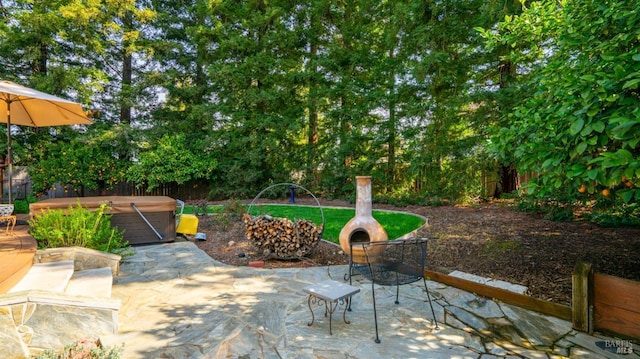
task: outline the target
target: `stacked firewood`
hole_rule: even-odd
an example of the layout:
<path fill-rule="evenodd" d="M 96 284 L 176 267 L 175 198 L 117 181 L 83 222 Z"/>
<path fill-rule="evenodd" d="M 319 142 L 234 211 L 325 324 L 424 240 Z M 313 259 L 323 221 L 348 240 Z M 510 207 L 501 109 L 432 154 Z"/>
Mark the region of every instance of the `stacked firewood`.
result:
<path fill-rule="evenodd" d="M 317 245 L 321 237 L 322 231 L 322 226 L 317 226 L 311 221 L 303 219 L 296 219 L 294 222 L 286 218 L 272 217 L 267 215 L 255 216 L 244 214 L 243 218 L 246 230 L 246 236 L 250 243 L 260 249 L 267 255 L 272 254 L 281 259 L 294 258 L 301 258 L 310 253 L 313 248 Z"/>

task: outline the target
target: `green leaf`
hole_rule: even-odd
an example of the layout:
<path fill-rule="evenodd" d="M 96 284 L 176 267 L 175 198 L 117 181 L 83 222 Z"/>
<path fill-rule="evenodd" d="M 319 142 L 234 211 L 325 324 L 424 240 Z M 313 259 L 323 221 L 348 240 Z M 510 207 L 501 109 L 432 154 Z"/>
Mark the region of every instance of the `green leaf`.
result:
<path fill-rule="evenodd" d="M 571 135 L 575 135 L 579 133 L 582 129 L 584 125 L 584 120 L 582 119 L 578 119 L 577 121 L 572 124 L 569 130 L 569 131 Z"/>
<path fill-rule="evenodd" d="M 629 151 L 625 149 L 621 149 L 616 152 L 618 156 L 619 156 L 624 160 L 628 162 L 632 162 L 634 159 L 634 158 L 633 154 Z"/>
<path fill-rule="evenodd" d="M 634 190 L 622 190 L 617 192 L 617 194 L 621 196 L 625 203 L 628 203 L 633 199 L 634 195 Z"/>
<path fill-rule="evenodd" d="M 580 79 L 584 80 L 588 82 L 594 82 L 596 81 L 596 77 L 594 75 L 588 74 L 580 77 Z"/>
<path fill-rule="evenodd" d="M 554 184 L 553 184 L 555 188 L 560 188 L 563 184 L 562 180 L 558 178 L 558 179 L 555 180 Z"/>
<path fill-rule="evenodd" d="M 633 178 L 634 176 L 634 168 L 630 167 L 628 167 L 625 171 L 624 173 L 627 178 Z"/>
<path fill-rule="evenodd" d="M 582 142 L 577 145 L 576 150 L 578 153 L 579 154 L 583 154 L 587 148 L 588 144 L 586 142 Z"/>
<path fill-rule="evenodd" d="M 586 168 L 584 164 L 576 163 L 578 164 L 573 164 L 567 173 L 568 178 L 573 178 L 581 176 L 584 172 Z"/>
<path fill-rule="evenodd" d="M 605 123 L 602 121 L 597 121 L 591 124 L 591 125 L 594 131 L 601 133 L 604 131 L 605 127 Z"/>
<path fill-rule="evenodd" d="M 636 78 L 625 82 L 625 83 L 622 88 L 623 89 L 637 89 L 640 82 L 640 78 Z"/>
<path fill-rule="evenodd" d="M 592 126 L 589 124 L 587 125 L 586 125 L 580 133 L 582 137 L 588 136 L 593 130 Z"/>

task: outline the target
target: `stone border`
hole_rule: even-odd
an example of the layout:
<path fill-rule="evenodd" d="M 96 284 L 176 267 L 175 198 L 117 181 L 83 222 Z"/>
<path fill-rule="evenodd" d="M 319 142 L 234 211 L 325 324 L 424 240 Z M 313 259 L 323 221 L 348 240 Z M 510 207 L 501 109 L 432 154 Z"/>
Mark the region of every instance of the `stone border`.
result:
<path fill-rule="evenodd" d="M 121 305 L 120 299 L 86 297 L 52 292 L 31 290 L 0 295 L 0 323 L 5 323 L 0 328 L 0 337 L 4 337 L 8 343 L 0 347 L 0 357 L 30 357 L 31 354 L 38 353 L 42 347 L 56 347 L 74 341 L 78 335 L 78 329 L 82 330 L 83 335 L 95 337 L 105 334 L 118 333 L 118 315 Z M 46 263 L 72 260 L 74 264 L 74 271 L 102 268 L 110 268 L 113 278 L 119 274 L 121 256 L 82 247 L 62 247 L 37 250 L 32 263 Z M 77 328 L 78 320 L 92 321 L 92 330 Z M 51 334 L 51 325 L 54 321 L 60 330 Z"/>
<path fill-rule="evenodd" d="M 114 310 L 118 311 L 121 305 L 121 300 L 108 298 L 98 298 L 82 296 L 72 296 L 59 293 L 36 290 L 31 290 L 14 293 L 0 295 L 0 307 L 7 306 L 30 303 L 39 304 L 46 304 L 64 306 L 83 307 L 90 308 Z"/>
<path fill-rule="evenodd" d="M 45 349 L 60 348 L 69 343 L 76 341 L 78 337 L 99 337 L 105 334 L 114 334 L 118 332 L 118 316 L 122 301 L 115 299 L 72 296 L 43 291 L 24 291 L 0 296 L 0 329 L 0 335 L 4 341 L 0 347 L 0 357 L 29 358 L 40 353 Z M 78 322 L 92 323 L 80 328 Z"/>
<path fill-rule="evenodd" d="M 76 246 L 70 247 L 49 248 L 42 250 L 37 250 L 34 259 L 34 263 L 45 263 L 69 260 L 74 261 L 74 270 L 77 271 L 107 267 L 111 268 L 112 276 L 117 276 L 119 272 L 121 256 L 96 250 Z"/>

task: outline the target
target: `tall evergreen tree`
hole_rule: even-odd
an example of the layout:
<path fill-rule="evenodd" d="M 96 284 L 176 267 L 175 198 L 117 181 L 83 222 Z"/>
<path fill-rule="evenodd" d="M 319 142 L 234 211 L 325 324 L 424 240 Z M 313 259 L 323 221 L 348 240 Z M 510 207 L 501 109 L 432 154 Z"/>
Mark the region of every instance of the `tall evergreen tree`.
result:
<path fill-rule="evenodd" d="M 419 0 L 382 1 L 362 0 L 344 2 L 309 0 L 303 2 L 251 0 L 236 1 L 172 0 L 58 3 L 49 1 L 35 2 L 12 1 L 0 28 L 1 68 L 57 94 L 68 94 L 92 106 L 97 123 L 86 138 L 105 140 L 100 144 L 124 163 L 134 158 L 137 162 L 129 177 L 140 184 L 210 180 L 221 196 L 250 196 L 272 182 L 301 180 L 331 195 L 353 194 L 353 176 L 373 174 L 389 195 L 433 195 L 455 197 L 478 191 L 479 155 L 486 142 L 488 125 L 497 122 L 491 111 L 509 111 L 510 103 L 499 96 L 512 90 L 514 63 L 499 63 L 499 52 L 484 53 L 475 26 L 491 29 L 498 16 L 508 13 L 515 1 L 456 1 L 442 2 Z M 483 91 L 483 80 L 489 78 L 504 87 L 498 91 Z M 486 73 L 486 69 L 501 69 L 498 81 Z M 180 150 L 190 160 L 180 162 Z"/>

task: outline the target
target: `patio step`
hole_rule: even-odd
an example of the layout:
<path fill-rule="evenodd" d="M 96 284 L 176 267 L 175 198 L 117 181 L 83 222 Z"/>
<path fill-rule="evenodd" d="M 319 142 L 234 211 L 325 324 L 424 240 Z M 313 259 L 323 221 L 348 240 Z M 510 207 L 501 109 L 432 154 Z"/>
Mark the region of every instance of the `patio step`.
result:
<path fill-rule="evenodd" d="M 111 268 L 103 267 L 104 268 L 88 269 L 89 270 L 76 271 L 70 279 L 68 284 L 65 290 L 65 294 L 99 298 L 110 298 L 113 281 L 113 278 Z"/>
<path fill-rule="evenodd" d="M 19 283 L 9 290 L 9 293 L 14 293 L 22 291 L 36 290 L 59 293 L 74 296 L 80 296 L 98 298 L 110 298 L 113 280 L 111 268 L 106 267 L 86 270 L 74 271 L 74 261 L 56 261 L 58 262 L 37 263 L 33 265 L 29 271 Z"/>
<path fill-rule="evenodd" d="M 22 280 L 9 290 L 9 293 L 14 293 L 22 291 L 37 290 L 60 293 L 63 293 L 68 283 L 74 272 L 74 261 L 57 261 L 59 262 L 37 263 L 32 266 Z"/>

